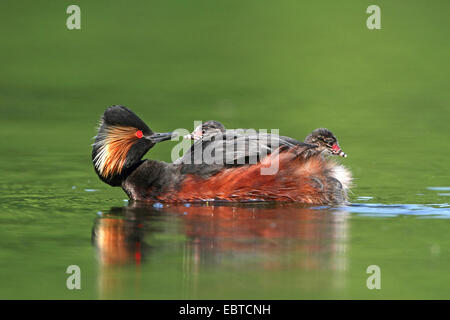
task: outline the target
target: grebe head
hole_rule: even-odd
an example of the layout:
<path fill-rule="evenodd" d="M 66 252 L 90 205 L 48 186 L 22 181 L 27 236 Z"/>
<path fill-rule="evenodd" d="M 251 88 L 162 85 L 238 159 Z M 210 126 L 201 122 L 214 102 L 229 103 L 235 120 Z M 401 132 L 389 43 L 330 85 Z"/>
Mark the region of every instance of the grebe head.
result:
<path fill-rule="evenodd" d="M 137 115 L 127 108 L 123 106 L 112 106 L 106 109 L 100 120 L 97 136 L 93 145 L 92 159 L 96 172 L 103 181 L 114 186 L 119 185 L 125 176 L 129 174 L 131 170 L 141 163 L 141 159 L 147 151 L 159 142 L 171 139 L 172 133 L 154 133 Z"/>
<path fill-rule="evenodd" d="M 209 135 L 213 135 L 217 133 L 222 133 L 226 130 L 223 124 L 217 121 L 213 120 L 210 120 L 203 123 L 195 129 L 194 130 L 191 134 L 185 136 L 183 137 L 188 139 L 195 140 L 199 140 L 205 136 Z"/>
<path fill-rule="evenodd" d="M 306 137 L 304 142 L 310 144 L 317 145 L 318 147 L 316 150 L 319 152 L 323 152 L 327 154 L 337 155 L 343 157 L 348 157 L 341 149 L 338 143 L 337 139 L 332 132 L 325 128 L 320 128 L 315 130 L 310 134 Z"/>

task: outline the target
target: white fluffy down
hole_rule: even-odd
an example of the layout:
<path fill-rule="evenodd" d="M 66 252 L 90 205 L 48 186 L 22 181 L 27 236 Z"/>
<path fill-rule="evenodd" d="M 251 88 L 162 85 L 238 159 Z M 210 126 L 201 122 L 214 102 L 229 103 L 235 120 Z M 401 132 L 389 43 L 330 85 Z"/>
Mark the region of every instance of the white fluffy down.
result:
<path fill-rule="evenodd" d="M 343 166 L 341 165 L 337 165 L 332 169 L 332 173 L 333 177 L 340 181 L 345 191 L 347 191 L 352 185 L 352 180 L 353 180 L 351 172 Z"/>

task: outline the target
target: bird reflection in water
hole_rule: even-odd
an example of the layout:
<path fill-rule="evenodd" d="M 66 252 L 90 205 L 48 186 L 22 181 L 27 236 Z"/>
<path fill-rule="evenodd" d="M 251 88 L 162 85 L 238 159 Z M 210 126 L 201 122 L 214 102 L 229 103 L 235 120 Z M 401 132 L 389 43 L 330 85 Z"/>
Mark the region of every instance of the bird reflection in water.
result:
<path fill-rule="evenodd" d="M 101 297 L 107 298 L 110 292 L 121 291 L 120 274 L 123 269 L 135 268 L 136 289 L 138 292 L 141 273 L 140 266 L 152 257 L 152 253 L 162 250 L 177 250 L 182 258 L 180 268 L 187 290 L 195 292 L 200 271 L 227 266 L 240 269 L 248 267 L 253 269 L 272 270 L 291 268 L 303 270 L 330 270 L 334 272 L 333 287 L 344 286 L 342 274 L 346 269 L 346 246 L 348 235 L 348 213 L 342 210 L 309 208 L 291 204 L 273 204 L 209 205 L 171 206 L 159 208 L 143 203 L 130 203 L 127 207 L 113 208 L 96 219 L 92 234 L 93 243 L 97 249 L 100 267 L 99 284 Z M 181 248 L 161 245 L 161 241 L 154 241 L 154 235 L 168 234 L 183 234 L 185 238 Z"/>

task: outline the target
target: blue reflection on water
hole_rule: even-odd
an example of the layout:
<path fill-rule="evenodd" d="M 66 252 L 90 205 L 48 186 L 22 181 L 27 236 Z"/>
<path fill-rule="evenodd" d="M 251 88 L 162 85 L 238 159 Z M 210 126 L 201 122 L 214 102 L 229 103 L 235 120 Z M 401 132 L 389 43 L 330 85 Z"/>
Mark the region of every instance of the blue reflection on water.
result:
<path fill-rule="evenodd" d="M 343 211 L 353 213 L 359 216 L 372 217 L 397 217 L 401 215 L 406 215 L 417 216 L 421 218 L 433 218 L 450 219 L 450 206 L 448 203 L 436 204 L 394 204 L 390 205 L 382 204 L 354 203 L 350 205 L 337 208 L 333 208 L 335 212 L 339 212 Z M 322 207 L 315 207 L 312 209 L 322 209 L 325 207 L 321 206 Z"/>

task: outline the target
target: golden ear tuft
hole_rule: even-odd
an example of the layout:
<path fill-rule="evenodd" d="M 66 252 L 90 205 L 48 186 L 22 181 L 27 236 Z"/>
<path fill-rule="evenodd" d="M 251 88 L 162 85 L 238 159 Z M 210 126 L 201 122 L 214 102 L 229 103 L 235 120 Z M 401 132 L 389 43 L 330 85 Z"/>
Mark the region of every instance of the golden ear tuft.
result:
<path fill-rule="evenodd" d="M 136 141 L 140 140 L 139 133 L 143 132 L 134 127 L 112 126 L 107 126 L 97 137 L 94 147 L 98 147 L 97 152 L 93 160 L 94 164 L 98 171 L 103 177 L 107 178 L 113 175 L 116 175 L 121 173 L 126 161 L 127 154 Z"/>

